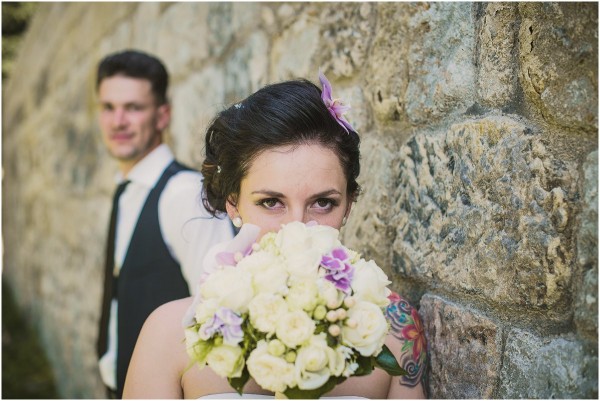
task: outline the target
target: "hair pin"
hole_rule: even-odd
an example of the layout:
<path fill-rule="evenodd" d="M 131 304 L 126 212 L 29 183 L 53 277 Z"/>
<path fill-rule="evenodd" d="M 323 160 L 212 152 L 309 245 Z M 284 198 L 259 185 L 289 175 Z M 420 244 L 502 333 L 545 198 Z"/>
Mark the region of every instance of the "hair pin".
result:
<path fill-rule="evenodd" d="M 343 115 L 351 108 L 349 105 L 345 105 L 340 99 L 332 99 L 332 88 L 330 83 L 320 69 L 319 72 L 319 78 L 322 88 L 322 93 L 321 95 L 322 99 L 330 113 L 349 135 L 349 130 L 356 132 L 349 122 L 345 119 Z"/>

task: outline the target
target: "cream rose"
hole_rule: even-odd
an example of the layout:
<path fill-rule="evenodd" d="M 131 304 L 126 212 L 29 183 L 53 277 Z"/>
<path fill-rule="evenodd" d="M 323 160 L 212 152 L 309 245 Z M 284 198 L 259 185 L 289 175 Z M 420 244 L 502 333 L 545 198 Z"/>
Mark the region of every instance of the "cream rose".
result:
<path fill-rule="evenodd" d="M 278 339 L 284 343 L 287 347 L 294 348 L 308 341 L 314 333 L 315 327 L 315 323 L 305 311 L 297 310 L 284 314 L 279 320 L 276 325 L 276 334 Z"/>
<path fill-rule="evenodd" d="M 322 256 L 322 254 L 313 249 L 308 249 L 299 253 L 289 254 L 285 256 L 285 265 L 287 271 L 291 277 L 315 280 L 318 276 L 319 268 Z"/>
<path fill-rule="evenodd" d="M 193 359 L 195 359 L 201 369 L 205 366 L 206 360 L 207 355 L 211 348 L 210 344 L 203 341 L 199 341 L 200 337 L 197 331 L 194 327 L 189 327 L 185 329 L 185 335 L 186 351 L 189 356 Z"/>
<path fill-rule="evenodd" d="M 295 374 L 294 365 L 285 361 L 285 359 L 271 355 L 268 350 L 268 346 L 266 341 L 262 340 L 258 342 L 257 346 L 250 354 L 246 363 L 250 374 L 259 385 L 264 389 L 276 392 L 283 392 L 289 387 L 293 387 L 296 385 L 295 380 Z"/>
<path fill-rule="evenodd" d="M 295 310 L 300 309 L 311 313 L 317 305 L 318 299 L 318 288 L 315 280 L 307 279 L 296 279 L 291 281 L 289 291 L 286 296 L 286 300 L 290 310 Z"/>
<path fill-rule="evenodd" d="M 224 307 L 241 314 L 247 312 L 248 304 L 254 295 L 251 274 L 234 267 L 227 266 L 210 274 L 200 288 L 202 296 L 205 300 L 214 299 L 218 302 L 218 305 Z"/>
<path fill-rule="evenodd" d="M 392 293 L 387 287 L 390 283 L 387 276 L 379 266 L 373 260 L 367 261 L 360 259 L 355 265 L 354 277 L 352 283 L 352 288 L 356 299 L 371 302 L 381 307 L 386 307 L 389 303 L 388 296 Z"/>
<path fill-rule="evenodd" d="M 327 226 L 318 226 L 320 225 L 308 226 L 299 222 L 292 222 L 284 226 L 277 234 L 275 241 L 283 256 L 305 253 L 308 250 L 313 250 L 322 255 L 327 253 L 340 244 L 338 239 L 339 231 L 334 228 Z"/>
<path fill-rule="evenodd" d="M 264 293 L 258 295 L 249 302 L 249 313 L 251 324 L 257 329 L 265 333 L 272 334 L 275 332 L 277 322 L 288 312 L 288 306 L 284 299 L 278 295 Z"/>
<path fill-rule="evenodd" d="M 331 375 L 329 368 L 330 360 L 335 351 L 328 347 L 325 334 L 321 333 L 318 335 L 312 336 L 308 344 L 301 347 L 298 351 L 295 363 L 296 373 L 296 380 L 298 387 L 303 390 L 310 390 L 318 388 L 325 384 Z"/>
<path fill-rule="evenodd" d="M 342 328 L 342 343 L 357 350 L 362 356 L 373 356 L 379 354 L 383 346 L 388 330 L 388 323 L 380 307 L 368 302 L 360 301 L 347 311 L 348 318 L 353 319 L 357 324 L 353 329 L 345 324 Z"/>
<path fill-rule="evenodd" d="M 317 282 L 319 294 L 319 303 L 325 305 L 330 309 L 334 309 L 339 307 L 342 303 L 344 299 L 345 294 L 338 290 L 333 283 L 321 277 Z"/>
<path fill-rule="evenodd" d="M 267 270 L 263 270 L 253 273 L 252 278 L 253 287 L 256 294 L 261 293 L 284 294 L 288 291 L 287 282 L 289 275 L 283 266 L 279 266 L 277 267 L 271 267 Z"/>
<path fill-rule="evenodd" d="M 260 250 L 245 257 L 237 263 L 237 268 L 243 270 L 248 271 L 252 273 L 264 270 L 272 269 L 270 268 L 274 267 L 281 267 L 283 263 L 282 259 L 274 254 L 263 250 Z"/>
<path fill-rule="evenodd" d="M 213 317 L 219 307 L 217 299 L 212 298 L 201 302 L 197 305 L 196 310 L 195 316 L 196 322 L 200 323 L 204 323 L 208 320 Z"/>
<path fill-rule="evenodd" d="M 332 375 L 338 377 L 342 375 L 346 367 L 346 361 L 352 354 L 352 350 L 345 346 L 339 345 L 333 351 L 330 347 L 328 352 L 329 360 L 329 369 Z"/>
<path fill-rule="evenodd" d="M 208 355 L 206 361 L 209 367 L 218 375 L 223 378 L 234 377 L 240 377 L 244 366 L 243 352 L 241 347 L 223 344 L 212 349 Z"/>

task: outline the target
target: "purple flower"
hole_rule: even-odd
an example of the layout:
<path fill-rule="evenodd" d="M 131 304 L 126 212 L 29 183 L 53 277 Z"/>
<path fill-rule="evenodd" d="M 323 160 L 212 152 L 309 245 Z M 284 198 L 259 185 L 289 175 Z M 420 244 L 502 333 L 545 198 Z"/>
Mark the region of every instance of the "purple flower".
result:
<path fill-rule="evenodd" d="M 236 266 L 240 259 L 236 260 L 236 252 L 230 252 L 224 251 L 216 254 L 215 258 L 219 264 L 229 266 Z M 238 252 L 241 258 L 245 257 L 249 255 L 253 252 L 252 243 L 242 252 Z"/>
<path fill-rule="evenodd" d="M 343 116 L 349 109 L 350 111 L 350 106 L 344 105 L 340 99 L 332 99 L 332 88 L 330 83 L 323 73 L 319 70 L 319 79 L 323 89 L 321 95 L 322 99 L 330 113 L 336 120 L 344 129 L 348 134 L 350 130 L 355 131 L 351 125 Z"/>
<path fill-rule="evenodd" d="M 325 278 L 336 286 L 340 290 L 348 294 L 351 292 L 351 284 L 354 272 L 354 267 L 349 263 L 348 256 L 343 248 L 336 248 L 331 253 L 331 255 L 326 255 L 322 257 L 321 264 L 326 270 Z"/>
<path fill-rule="evenodd" d="M 216 312 L 213 317 L 200 327 L 201 336 L 204 338 L 211 338 L 216 334 L 221 334 L 226 344 L 234 346 L 243 341 L 243 331 L 241 326 L 243 319 L 228 308 L 221 307 Z"/>

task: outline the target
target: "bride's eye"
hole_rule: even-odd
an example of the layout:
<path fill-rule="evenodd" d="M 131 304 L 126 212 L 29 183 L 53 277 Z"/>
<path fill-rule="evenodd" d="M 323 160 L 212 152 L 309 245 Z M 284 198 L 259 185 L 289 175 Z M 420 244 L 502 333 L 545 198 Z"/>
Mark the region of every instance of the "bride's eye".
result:
<path fill-rule="evenodd" d="M 316 200 L 315 204 L 315 208 L 322 210 L 330 210 L 337 205 L 337 202 L 331 199 L 327 198 L 321 198 Z"/>
<path fill-rule="evenodd" d="M 278 208 L 282 206 L 280 201 L 276 198 L 266 198 L 268 199 L 263 199 L 258 202 L 257 204 L 267 209 L 274 209 Z"/>

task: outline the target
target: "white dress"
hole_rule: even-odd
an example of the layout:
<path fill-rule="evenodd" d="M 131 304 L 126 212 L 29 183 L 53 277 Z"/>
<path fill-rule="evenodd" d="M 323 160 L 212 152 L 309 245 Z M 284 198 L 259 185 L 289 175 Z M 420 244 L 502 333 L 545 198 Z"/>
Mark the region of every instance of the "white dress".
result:
<path fill-rule="evenodd" d="M 237 393 L 215 393 L 217 394 L 212 394 L 199 397 L 198 399 L 274 399 L 274 396 L 267 395 L 253 394 L 246 394 L 240 395 Z M 340 400 L 347 399 L 366 399 L 368 398 L 353 396 L 340 396 L 338 397 L 321 397 L 321 399 L 336 399 Z"/>

